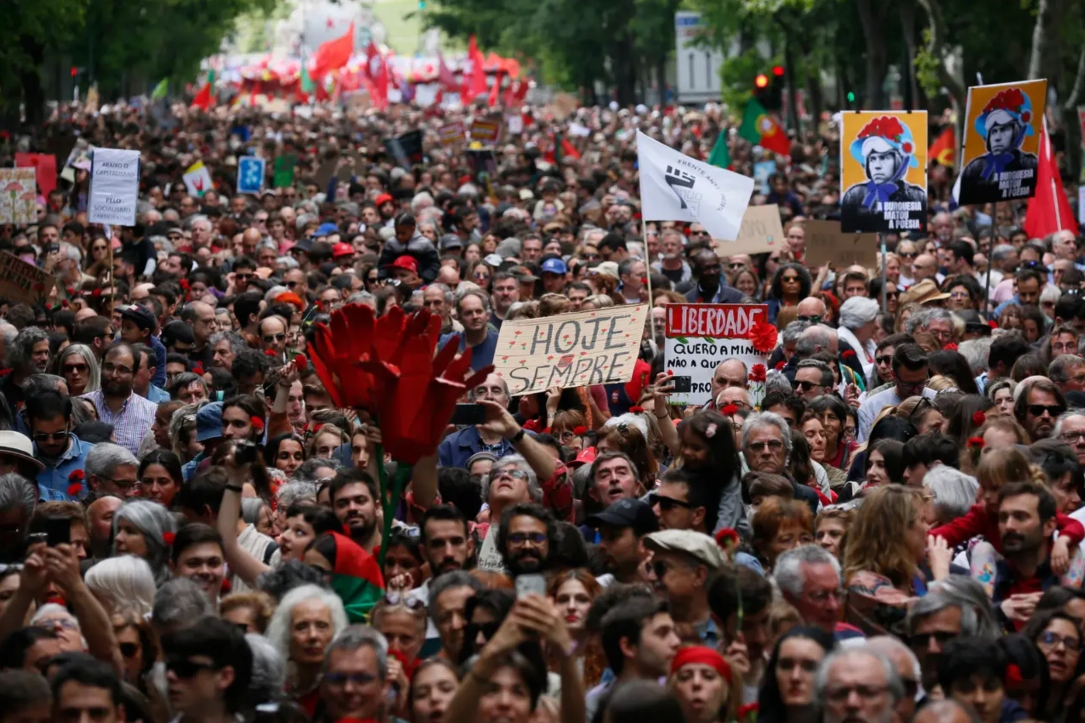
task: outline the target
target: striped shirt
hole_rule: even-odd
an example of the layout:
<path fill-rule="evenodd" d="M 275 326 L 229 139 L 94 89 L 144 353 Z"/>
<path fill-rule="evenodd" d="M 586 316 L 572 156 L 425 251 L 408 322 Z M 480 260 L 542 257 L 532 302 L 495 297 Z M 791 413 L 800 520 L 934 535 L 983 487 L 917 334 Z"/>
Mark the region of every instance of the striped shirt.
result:
<path fill-rule="evenodd" d="M 95 405 L 100 421 L 113 426 L 116 443 L 128 450 L 134 455 L 138 454 L 141 441 L 154 424 L 157 404 L 132 392 L 116 415 L 107 407 L 102 390 L 81 395 L 81 398 L 88 399 Z"/>

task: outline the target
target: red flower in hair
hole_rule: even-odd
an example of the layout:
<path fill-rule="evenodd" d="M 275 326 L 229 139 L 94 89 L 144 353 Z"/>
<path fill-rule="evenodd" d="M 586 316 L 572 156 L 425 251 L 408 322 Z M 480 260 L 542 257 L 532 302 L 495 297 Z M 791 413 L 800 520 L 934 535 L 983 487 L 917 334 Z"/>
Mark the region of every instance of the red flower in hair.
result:
<path fill-rule="evenodd" d="M 68 496 L 73 498 L 78 496 L 82 490 L 82 484 L 78 482 L 68 485 L 67 492 Z"/>
<path fill-rule="evenodd" d="M 755 364 L 750 368 L 749 381 L 756 382 L 762 382 L 766 381 L 767 375 L 767 370 L 765 364 Z"/>
<path fill-rule="evenodd" d="M 946 344 L 943 348 L 944 351 L 954 351 L 954 352 L 958 351 L 958 345 L 951 342 Z"/>
<path fill-rule="evenodd" d="M 715 535 L 715 541 L 719 547 L 726 551 L 737 547 L 740 543 L 740 538 L 737 532 L 731 528 L 721 528 Z"/>
<path fill-rule="evenodd" d="M 258 431 L 263 431 L 265 425 L 263 419 L 257 416 L 251 416 L 250 419 L 250 423 L 252 427 Z"/>
<path fill-rule="evenodd" d="M 635 405 L 629 408 L 629 413 L 636 414 L 640 414 L 644 412 L 643 407 Z"/>
<path fill-rule="evenodd" d="M 167 545 L 172 545 L 175 539 L 175 533 L 167 531 L 163 533 L 163 542 Z"/>
<path fill-rule="evenodd" d="M 1012 663 L 1006 666 L 1004 683 L 1007 688 L 1019 686 L 1023 681 L 1023 677 L 1020 669 L 1018 665 Z"/>
<path fill-rule="evenodd" d="M 85 478 L 85 474 L 84 470 L 80 469 L 76 469 L 71 472 L 68 478 L 69 482 L 75 483 L 76 482 L 81 483 Z"/>
<path fill-rule="evenodd" d="M 984 440 L 980 437 L 970 437 L 967 442 L 967 448 L 975 448 L 982 449 L 986 446 Z"/>
<path fill-rule="evenodd" d="M 762 319 L 751 326 L 748 336 L 754 348 L 758 353 L 767 354 L 775 349 L 778 336 L 778 331 L 775 326 Z"/>
<path fill-rule="evenodd" d="M 982 411 L 976 411 L 972 417 L 972 421 L 973 425 L 978 426 L 982 426 L 986 420 L 986 414 Z"/>
<path fill-rule="evenodd" d="M 721 414 L 725 416 L 732 416 L 738 413 L 739 410 L 736 404 L 726 404 L 720 411 Z"/>
<path fill-rule="evenodd" d="M 852 350 L 849 349 L 842 352 L 841 356 L 845 359 L 854 358 L 857 354 Z"/>
<path fill-rule="evenodd" d="M 588 428 L 583 425 L 579 425 L 574 428 L 573 434 L 577 436 L 582 436 L 588 434 Z"/>
<path fill-rule="evenodd" d="M 307 365 L 307 358 L 301 354 L 297 354 L 294 359 L 294 364 L 297 369 L 304 369 Z"/>

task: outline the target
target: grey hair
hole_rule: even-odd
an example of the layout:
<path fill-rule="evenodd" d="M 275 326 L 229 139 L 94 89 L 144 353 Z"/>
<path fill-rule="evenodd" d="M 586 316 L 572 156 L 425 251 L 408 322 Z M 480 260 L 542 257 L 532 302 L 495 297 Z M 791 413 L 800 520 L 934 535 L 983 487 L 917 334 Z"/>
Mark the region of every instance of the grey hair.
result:
<path fill-rule="evenodd" d="M 852 657 L 860 656 L 872 658 L 880 664 L 885 674 L 890 695 L 894 705 L 904 697 L 905 692 L 903 682 L 895 668 L 886 656 L 879 652 L 865 645 L 857 648 L 847 648 L 831 652 L 821 663 L 815 677 L 815 688 L 818 699 L 825 700 L 826 693 L 832 668 L 835 663 Z M 892 713 L 891 707 L 888 712 Z"/>
<path fill-rule="evenodd" d="M 485 311 L 489 313 L 491 310 L 490 300 L 489 296 L 485 290 L 476 287 L 468 289 L 461 294 L 457 294 L 456 309 L 459 314 L 463 300 L 470 296 L 475 296 L 481 301 Z"/>
<path fill-rule="evenodd" d="M 1065 383 L 1069 378 L 1069 372 L 1085 363 L 1085 359 L 1080 356 L 1072 354 L 1062 354 L 1055 358 L 1050 364 L 1048 368 L 1048 376 L 1054 382 L 1061 385 Z"/>
<path fill-rule="evenodd" d="M 782 416 L 771 412 L 760 412 L 749 415 L 743 424 L 741 436 L 741 446 L 743 451 L 746 449 L 748 438 L 753 431 L 768 426 L 775 426 L 780 430 L 786 455 L 790 455 L 792 447 L 788 423 Z"/>
<path fill-rule="evenodd" d="M 340 632 L 326 648 L 321 672 L 328 672 L 331 655 L 334 651 L 345 651 L 352 652 L 364 646 L 372 648 L 376 657 L 377 665 L 378 680 L 383 680 L 387 677 L 388 667 L 388 645 L 384 635 L 370 626 L 357 624 L 348 626 Z"/>
<path fill-rule="evenodd" d="M 266 637 L 285 659 L 289 660 L 290 638 L 293 610 L 301 603 L 315 600 L 320 602 L 328 608 L 332 622 L 333 636 L 338 636 L 341 631 L 347 627 L 348 623 L 342 601 L 336 593 L 314 585 L 302 585 L 291 590 L 282 598 L 267 626 Z"/>
<path fill-rule="evenodd" d="M 841 568 L 838 559 L 824 548 L 814 544 L 806 544 L 787 551 L 780 555 L 777 559 L 772 572 L 772 577 L 778 588 L 794 597 L 798 597 L 802 595 L 805 583 L 802 571 L 803 565 L 830 565 L 835 571 L 839 579 L 841 572 Z"/>
<path fill-rule="evenodd" d="M 958 346 L 958 352 L 965 357 L 973 374 L 978 375 L 988 370 L 989 366 L 989 354 L 991 345 L 993 341 L 993 337 L 982 337 L 963 341 Z"/>
<path fill-rule="evenodd" d="M 815 368 L 821 373 L 821 385 L 831 388 L 833 384 L 834 376 L 832 371 L 826 363 L 815 359 L 804 359 L 797 364 L 796 371 L 806 368 Z"/>
<path fill-rule="evenodd" d="M 442 292 L 446 303 L 451 304 L 454 299 L 454 295 L 450 287 L 442 283 L 436 282 L 428 285 L 426 289 L 436 289 Z"/>
<path fill-rule="evenodd" d="M 11 510 L 17 507 L 21 507 L 24 518 L 28 520 L 33 516 L 37 503 L 38 491 L 34 483 L 17 473 L 11 472 L 0 476 L 0 509 Z"/>
<path fill-rule="evenodd" d="M 469 587 L 476 593 L 482 592 L 485 588 L 482 582 L 464 570 L 457 570 L 442 574 L 433 579 L 430 586 L 427 613 L 431 621 L 436 625 L 438 616 L 437 600 L 442 593 L 452 588 Z"/>
<path fill-rule="evenodd" d="M 318 487 L 315 483 L 304 481 L 290 481 L 280 486 L 279 490 L 276 496 L 277 506 L 285 510 L 295 503 L 304 502 L 310 502 L 315 503 L 319 491 Z"/>
<path fill-rule="evenodd" d="M 1085 409 L 1081 408 L 1072 408 L 1058 416 L 1052 434 L 1052 438 L 1059 438 L 1063 431 L 1063 425 L 1066 420 L 1075 417 L 1085 417 Z M 4 505 L 0 504 L 1 509 Z"/>
<path fill-rule="evenodd" d="M 508 396 L 508 388 L 506 380 L 502 377 L 497 377 L 498 381 L 502 387 L 506 396 Z M 476 401 L 475 388 L 473 388 L 468 390 L 468 399 L 471 401 Z"/>
<path fill-rule="evenodd" d="M 338 470 L 340 465 L 333 460 L 325 458 L 310 458 L 304 462 L 295 471 L 291 478 L 292 482 L 308 482 L 316 487 L 318 480 L 316 476 L 316 471 L 320 468 L 325 467 Z"/>
<path fill-rule="evenodd" d="M 208 230 L 213 230 L 213 225 L 209 218 L 205 215 L 199 214 L 194 214 L 188 221 L 187 225 L 189 230 L 191 230 L 195 228 L 197 224 L 204 222 L 208 225 Z"/>
<path fill-rule="evenodd" d="M 509 237 L 502 240 L 495 249 L 495 253 L 504 259 L 516 257 L 519 257 L 522 247 L 521 241 L 515 237 Z"/>
<path fill-rule="evenodd" d="M 543 492 L 535 472 L 522 455 L 508 455 L 498 459 L 493 465 L 490 472 L 482 482 L 482 501 L 487 502 L 491 482 L 499 471 L 507 467 L 515 466 L 526 473 L 528 489 L 532 500 L 536 502 L 541 501 Z"/>
<path fill-rule="evenodd" d="M 892 653 L 903 653 L 911 662 L 913 679 L 917 681 L 921 679 L 921 664 L 913 651 L 898 638 L 890 635 L 881 635 L 867 639 L 865 644 L 861 646 L 858 650 L 867 650 L 878 653 L 891 660 Z"/>
<path fill-rule="evenodd" d="M 59 246 L 61 251 L 63 252 L 67 259 L 78 263 L 82 262 L 83 254 L 81 250 L 78 246 L 65 242 L 60 242 Z"/>
<path fill-rule="evenodd" d="M 59 393 L 60 385 L 66 383 L 63 377 L 52 374 L 44 373 L 34 373 L 28 378 L 23 388 L 23 390 L 27 398 L 35 396 L 46 391 L 53 391 Z"/>
<path fill-rule="evenodd" d="M 175 533 L 177 529 L 177 521 L 163 505 L 152 501 L 140 499 L 131 499 L 126 501 L 116 510 L 113 521 L 114 555 L 118 554 L 115 539 L 120 522 L 124 521 L 131 524 L 141 531 L 147 550 L 147 560 L 154 574 L 156 584 L 160 585 L 171 577 L 168 567 L 169 548 L 164 539 L 165 533 Z M 95 451 L 104 444 L 100 444 L 95 447 Z"/>
<path fill-rule="evenodd" d="M 40 620 L 51 615 L 62 614 L 75 621 L 77 630 L 81 630 L 81 624 L 78 618 L 64 606 L 56 603 L 47 603 L 36 610 L 29 623 L 33 626 Z"/>
<path fill-rule="evenodd" d="M 6 348 L 10 348 L 19 332 L 15 326 L 6 321 L 0 320 L 0 337 L 2 337 Z"/>
<path fill-rule="evenodd" d="M 187 627 L 204 617 L 215 615 L 214 607 L 204 591 L 190 578 L 181 577 L 168 580 L 159 588 L 155 596 L 151 619 L 152 625 L 158 628 L 173 627 Z"/>
<path fill-rule="evenodd" d="M 49 341 L 45 331 L 35 326 L 28 326 L 19 331 L 12 342 L 7 345 L 6 367 L 17 370 L 25 370 L 31 365 L 33 346 L 43 341 Z"/>
<path fill-rule="evenodd" d="M 255 525 L 259 522 L 260 512 L 266 505 L 263 499 L 259 497 L 251 497 L 241 499 L 242 517 L 245 523 Z"/>
<path fill-rule="evenodd" d="M 905 326 L 904 331 L 910 335 L 914 335 L 921 327 L 925 327 L 929 320 L 932 309 L 924 308 L 913 313 L 905 322 Z"/>
<path fill-rule="evenodd" d="M 926 595 L 918 599 L 912 607 L 908 610 L 905 622 L 905 630 L 909 636 L 914 635 L 918 622 L 950 607 L 958 607 L 961 611 L 961 637 L 971 637 L 977 635 L 979 628 L 978 616 L 975 607 L 966 603 L 963 597 L 952 591 L 937 589 L 930 589 Z"/>
<path fill-rule="evenodd" d="M 376 302 L 376 297 L 371 293 L 367 291 L 357 291 L 349 296 L 346 303 L 354 304 L 354 303 L 374 306 Z"/>
<path fill-rule="evenodd" d="M 86 393 L 100 390 L 100 369 L 96 358 L 92 350 L 87 345 L 81 344 L 71 344 L 60 353 L 57 364 L 58 371 L 62 373 L 65 361 L 70 357 L 77 355 L 81 357 L 88 367 L 88 383 L 83 393 Z"/>
<path fill-rule="evenodd" d="M 209 343 L 212 347 L 224 340 L 229 341 L 233 354 L 237 355 L 249 348 L 244 338 L 238 333 L 234 331 L 220 331 L 212 335 L 209 340 Z"/>
<path fill-rule="evenodd" d="M 850 330 L 856 329 L 876 319 L 880 309 L 879 303 L 873 299 L 861 296 L 853 296 L 845 301 L 839 308 L 839 325 Z"/>
<path fill-rule="evenodd" d="M 276 265 L 282 267 L 287 271 L 300 268 L 300 264 L 292 257 L 288 256 L 281 256 L 276 259 Z"/>
<path fill-rule="evenodd" d="M 781 371 L 774 369 L 767 372 L 765 387 L 765 393 L 766 395 L 772 392 L 777 391 L 789 396 L 794 392 L 793 387 L 787 379 L 786 375 Z"/>
<path fill-rule="evenodd" d="M 951 575 L 931 584 L 928 588 L 930 592 L 936 592 L 956 601 L 962 608 L 962 635 L 975 635 L 986 638 L 1001 637 L 1001 628 L 996 618 L 990 598 L 982 584 L 967 575 Z M 974 633 L 966 631 L 964 622 L 966 613 L 970 613 L 975 619 Z M 906 626 L 911 624 L 906 618 Z M 913 608 L 919 607 L 923 610 L 917 603 Z M 925 613 L 928 615 L 935 611 Z M 913 632 L 909 626 L 909 632 Z"/>
<path fill-rule="evenodd" d="M 783 344 L 797 342 L 804 331 L 812 326 L 812 322 L 797 320 L 786 325 L 781 334 Z"/>
<path fill-rule="evenodd" d="M 244 638 L 252 653 L 252 668 L 249 689 L 252 699 L 262 702 L 274 700 L 281 694 L 285 682 L 287 671 L 286 661 L 277 648 L 265 637 L 257 633 L 247 633 Z"/>
<path fill-rule="evenodd" d="M 1001 262 L 1008 256 L 1015 251 L 1015 247 L 1010 244 L 996 244 L 991 252 L 991 259 L 995 262 Z"/>
<path fill-rule="evenodd" d="M 140 462 L 130 451 L 116 444 L 103 442 L 95 445 L 87 455 L 85 461 L 84 469 L 87 476 L 94 476 L 112 478 L 118 466 L 128 465 L 138 468 Z"/>
<path fill-rule="evenodd" d="M 818 346 L 828 349 L 831 344 L 837 337 L 837 332 L 833 329 L 822 324 L 817 324 L 810 327 L 801 334 L 796 344 L 796 353 L 802 358 L 808 357 L 816 353 Z"/>
<path fill-rule="evenodd" d="M 425 208 L 433 206 L 435 202 L 433 196 L 427 192 L 423 191 L 415 194 L 411 202 L 412 213 L 417 214 Z"/>
<path fill-rule="evenodd" d="M 1061 288 L 1051 285 L 1046 285 L 1042 290 L 1039 297 L 1039 303 L 1053 303 L 1058 301 L 1062 294 Z"/>
<path fill-rule="evenodd" d="M 141 558 L 129 555 L 105 558 L 93 566 L 85 574 L 85 583 L 100 601 L 104 598 L 112 602 L 110 607 L 115 608 L 122 603 L 138 612 L 140 616 L 145 616 L 153 610 L 156 589 L 154 575 L 149 564 Z"/>
<path fill-rule="evenodd" d="M 923 476 L 922 485 L 931 491 L 939 520 L 945 522 L 965 515 L 975 501 L 979 486 L 975 478 L 946 465 L 936 465 Z"/>

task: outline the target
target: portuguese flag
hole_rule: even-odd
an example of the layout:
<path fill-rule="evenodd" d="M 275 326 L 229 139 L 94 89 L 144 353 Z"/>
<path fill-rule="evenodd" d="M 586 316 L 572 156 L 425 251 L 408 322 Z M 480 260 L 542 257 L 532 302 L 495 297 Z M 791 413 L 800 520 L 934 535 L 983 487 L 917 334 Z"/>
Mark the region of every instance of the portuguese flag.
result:
<path fill-rule="evenodd" d="M 739 135 L 754 144 L 781 155 L 788 155 L 790 151 L 790 141 L 781 125 L 755 99 L 751 99 L 746 106 Z"/>
<path fill-rule="evenodd" d="M 339 533 L 331 532 L 336 544 L 335 562 L 331 582 L 332 588 L 342 601 L 349 621 L 353 623 L 365 623 L 370 612 L 383 595 L 385 585 L 377 558 L 371 555 L 351 539 Z"/>

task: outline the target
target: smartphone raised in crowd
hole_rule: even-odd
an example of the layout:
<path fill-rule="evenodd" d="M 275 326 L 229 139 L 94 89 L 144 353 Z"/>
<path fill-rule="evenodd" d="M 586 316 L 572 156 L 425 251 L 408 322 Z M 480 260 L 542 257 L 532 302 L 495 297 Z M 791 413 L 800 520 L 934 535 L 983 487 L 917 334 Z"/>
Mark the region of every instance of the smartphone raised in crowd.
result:
<path fill-rule="evenodd" d="M 525 597 L 530 594 L 535 594 L 541 596 L 546 596 L 546 577 L 540 574 L 524 574 L 516 577 L 515 582 L 518 599 Z"/>

